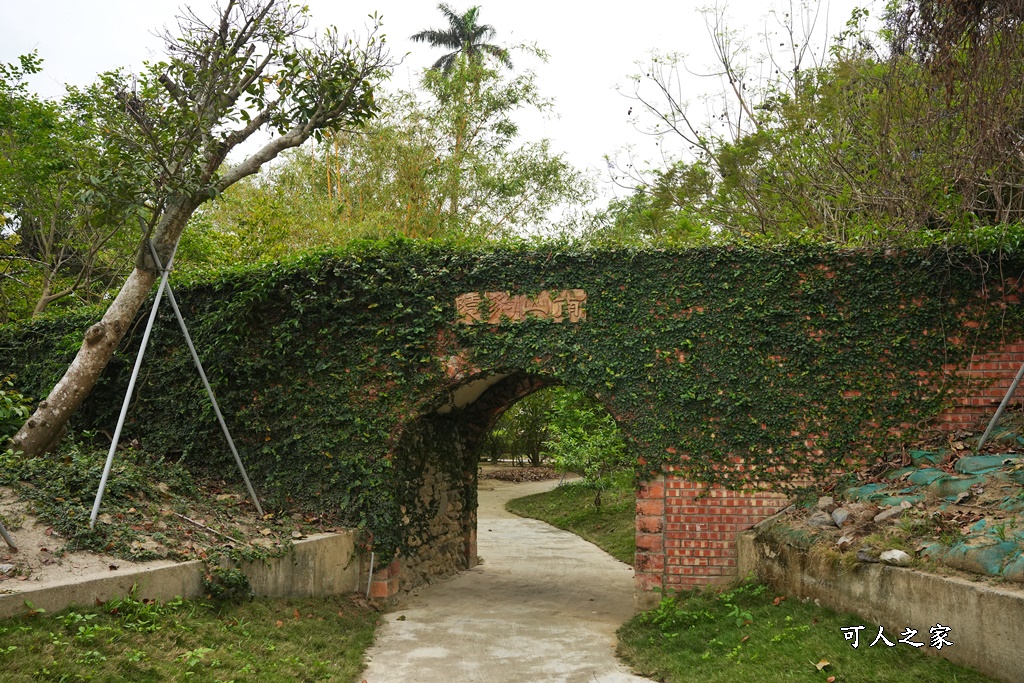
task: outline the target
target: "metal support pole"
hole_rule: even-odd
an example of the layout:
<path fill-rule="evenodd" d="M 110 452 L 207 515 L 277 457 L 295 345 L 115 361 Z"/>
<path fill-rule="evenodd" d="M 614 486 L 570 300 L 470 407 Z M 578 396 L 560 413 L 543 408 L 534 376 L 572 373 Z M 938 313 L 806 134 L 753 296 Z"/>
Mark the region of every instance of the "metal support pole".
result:
<path fill-rule="evenodd" d="M 167 269 L 163 270 L 160 283 L 141 343 L 140 348 L 125 396 L 102 474 L 100 483 L 91 513 L 89 528 L 94 529 L 105 488 L 112 465 L 114 456 L 134 390 L 147 346 L 163 294 L 166 287 L 174 254 L 172 253 Z"/>
<path fill-rule="evenodd" d="M 372 581 L 374 566 L 375 553 L 371 551 L 371 557 L 369 569 L 367 588 L 366 595 L 367 599 L 369 599 L 371 593 Z"/>
<path fill-rule="evenodd" d="M 999 420 L 1021 381 L 1024 376 L 1024 364 L 1022 364 L 1012 383 L 1008 389 L 995 414 L 989 423 L 978 444 L 976 452 L 980 452 Z"/>
<path fill-rule="evenodd" d="M 0 521 L 0 535 L 11 549 L 13 551 L 17 553 L 18 549 L 9 533 Z"/>
<path fill-rule="evenodd" d="M 216 399 L 179 308 L 171 287 L 169 283 L 166 288 L 169 300 L 194 362 L 212 405 L 221 428 L 224 434 L 252 501 L 260 517 L 263 517 L 264 513 L 246 471 Z M 154 258 L 159 266 L 159 259 L 150 242 L 150 249 Z"/>

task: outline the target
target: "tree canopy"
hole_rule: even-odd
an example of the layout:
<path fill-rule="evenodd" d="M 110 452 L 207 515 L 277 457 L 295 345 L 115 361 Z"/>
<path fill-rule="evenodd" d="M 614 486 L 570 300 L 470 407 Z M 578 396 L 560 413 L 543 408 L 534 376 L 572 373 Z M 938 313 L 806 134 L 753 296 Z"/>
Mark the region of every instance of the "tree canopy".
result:
<path fill-rule="evenodd" d="M 461 58 L 465 58 L 467 62 L 480 64 L 486 56 L 494 57 L 501 65 L 511 68 L 512 64 L 508 49 L 486 42 L 496 37 L 496 31 L 492 25 L 478 23 L 480 11 L 479 6 L 473 6 L 461 14 L 444 3 L 439 3 L 438 8 L 449 24 L 447 28 L 435 28 L 422 30 L 409 38 L 415 42 L 425 42 L 432 46 L 452 50 L 436 61 L 430 69 L 442 71 L 445 75 L 450 74 Z"/>
<path fill-rule="evenodd" d="M 127 185 L 133 192 L 131 211 L 138 220 L 142 240 L 135 255 L 135 265 L 99 323 L 89 329 L 78 355 L 60 382 L 13 439 L 15 446 L 29 454 L 38 454 L 56 443 L 68 418 L 87 395 L 152 288 L 161 269 L 170 267 L 183 230 L 198 207 L 244 178 L 256 174 L 265 163 L 325 131 L 359 126 L 376 114 L 375 87 L 389 72 L 389 59 L 382 40 L 373 31 L 362 45 L 330 28 L 318 38 L 306 37 L 308 10 L 281 0 L 227 0 L 209 20 L 185 7 L 178 19 L 177 31 L 165 33 L 166 58 L 148 64 L 136 78 L 119 71 L 102 74 L 94 84 L 72 96 L 85 105 L 81 124 L 96 131 L 105 156 L 114 162 L 103 168 L 112 176 L 111 186 Z M 260 131 L 269 132 L 269 138 L 237 164 L 223 168 L 229 154 Z"/>
<path fill-rule="evenodd" d="M 467 61 L 448 74 L 427 70 L 418 86 L 378 96 L 379 116 L 358 129 L 329 133 L 312 149 L 288 154 L 284 162 L 237 186 L 198 211 L 186 240 L 183 267 L 223 265 L 235 250 L 255 258 L 274 258 L 317 246 L 340 245 L 353 238 L 380 238 L 394 235 L 475 243 L 541 231 L 558 218 L 554 215 L 561 208 L 582 205 L 593 193 L 590 179 L 567 162 L 546 140 L 524 139 L 516 120 L 524 110 L 547 115 L 553 104 L 540 93 L 533 70 L 513 72 Z M 543 60 L 544 53 L 536 50 L 532 54 Z"/>
<path fill-rule="evenodd" d="M 708 100 L 712 115 L 701 121 L 680 88 L 683 63 L 678 55 L 655 54 L 634 79 L 630 95 L 641 113 L 636 123 L 658 138 L 667 157 L 647 170 L 631 161 L 618 169 L 619 181 L 636 195 L 630 201 L 611 206 L 596 234 L 615 234 L 614 226 L 635 226 L 634 235 L 655 240 L 674 233 L 680 216 L 707 228 L 707 237 L 729 240 L 780 241 L 807 240 L 854 246 L 960 244 L 978 248 L 1019 249 L 1024 206 L 1022 152 L 1024 109 L 1024 32 L 1020 0 L 988 0 L 976 3 L 952 3 L 940 0 L 890 2 L 881 31 L 867 30 L 867 10 L 856 10 L 842 32 L 814 50 L 812 36 L 798 30 L 813 23 L 818 3 L 803 4 L 780 20 L 778 32 L 762 35 L 765 58 L 757 62 L 746 42 L 731 31 L 721 8 L 706 11 L 709 36 L 717 55 L 722 91 Z M 637 215 L 655 219 L 659 227 L 630 217 Z M 774 40 L 794 49 L 776 52 Z M 648 205 L 661 211 L 635 210 Z"/>

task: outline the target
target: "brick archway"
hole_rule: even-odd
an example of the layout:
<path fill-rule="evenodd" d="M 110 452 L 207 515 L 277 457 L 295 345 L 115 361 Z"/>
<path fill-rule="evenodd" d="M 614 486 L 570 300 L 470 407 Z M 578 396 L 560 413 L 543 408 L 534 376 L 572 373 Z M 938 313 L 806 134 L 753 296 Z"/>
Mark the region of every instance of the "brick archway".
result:
<path fill-rule="evenodd" d="M 437 245 L 398 242 L 230 274 L 180 291 L 186 317 L 197 322 L 199 352 L 218 369 L 211 376 L 257 487 L 266 497 L 338 513 L 338 520 L 373 531 L 380 555 L 419 552 L 400 543 L 401 529 L 434 521 L 446 560 L 420 556 L 422 576 L 457 570 L 472 560 L 475 469 L 468 464 L 486 427 L 511 403 L 545 383 L 562 381 L 601 401 L 629 436 L 631 452 L 652 475 L 638 492 L 638 584 L 642 589 L 725 581 L 734 571 L 734 534 L 780 507 L 779 498 L 702 487 L 687 480 L 724 481 L 736 462 L 751 462 L 782 477 L 818 463 L 841 469 L 851 453 L 873 457 L 919 425 L 953 431 L 991 412 L 1024 356 L 1024 315 L 1018 292 L 1024 263 L 994 259 L 962 268 L 955 255 L 811 249 L 583 250 L 557 248 L 452 250 Z M 156 452 L 185 453 L 204 463 L 227 462 L 216 423 L 205 410 L 193 410 L 199 386 L 172 317 L 158 318 L 148 358 L 159 359 L 161 371 L 146 374 L 126 430 Z M 0 330 L 0 377 L 12 371 L 29 380 L 24 393 L 42 396 L 72 337 L 81 336 L 81 319 L 40 319 L 23 328 Z M 105 429 L 118 411 L 139 339 L 130 336 L 75 422 L 75 429 Z M 427 464 L 434 490 L 418 503 Z M 402 581 L 377 569 L 387 591 Z M 420 450 L 422 461 L 400 457 Z"/>
<path fill-rule="evenodd" d="M 408 467 L 404 479 L 423 482 L 417 489 L 405 492 L 403 507 L 410 522 L 417 517 L 428 520 L 426 527 L 407 524 L 406 544 L 412 551 L 374 575 L 371 590 L 376 597 L 389 597 L 432 579 L 451 575 L 476 565 L 477 542 L 476 488 L 478 483 L 478 464 L 482 443 L 501 415 L 518 401 L 536 392 L 561 384 L 554 379 L 517 370 L 466 372 L 441 403 L 433 406 L 407 426 L 392 456 L 398 467 Z M 461 505 L 457 531 L 455 518 L 444 509 L 455 501 Z"/>

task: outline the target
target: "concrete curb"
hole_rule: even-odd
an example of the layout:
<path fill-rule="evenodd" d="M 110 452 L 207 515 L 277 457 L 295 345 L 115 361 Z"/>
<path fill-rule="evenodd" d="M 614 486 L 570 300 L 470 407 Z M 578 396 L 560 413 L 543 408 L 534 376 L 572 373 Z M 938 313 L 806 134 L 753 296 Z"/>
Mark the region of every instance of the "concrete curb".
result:
<path fill-rule="evenodd" d="M 906 568 L 862 563 L 846 572 L 810 557 L 807 552 L 772 537 L 759 537 L 753 530 L 738 535 L 738 569 L 741 577 L 751 573 L 790 597 L 815 599 L 833 609 L 853 613 L 865 620 L 862 637 L 874 638 L 880 625 L 889 633 L 898 634 L 908 627 L 919 631 L 914 641 L 927 643 L 922 650 L 1011 683 L 1024 683 L 1024 608 L 1024 591 L 1008 587 L 995 587 L 954 577 L 946 577 Z M 949 637 L 954 646 L 937 649 L 928 647 L 929 629 L 937 624 L 952 627 Z"/>
<path fill-rule="evenodd" d="M 0 619 L 26 613 L 28 601 L 37 609 L 56 612 L 74 605 L 89 606 L 126 596 L 135 586 L 139 598 L 167 601 L 179 597 L 189 599 L 204 596 L 203 579 L 206 564 L 201 561 L 182 562 L 158 561 L 127 569 L 90 574 L 58 583 L 4 582 L 3 586 L 13 588 L 18 592 L 0 595 Z M 360 568 L 355 546 L 355 531 L 319 535 L 295 542 L 292 551 L 284 557 L 241 563 L 239 567 L 247 576 L 256 595 L 270 597 L 313 597 L 348 593 L 358 589 Z"/>

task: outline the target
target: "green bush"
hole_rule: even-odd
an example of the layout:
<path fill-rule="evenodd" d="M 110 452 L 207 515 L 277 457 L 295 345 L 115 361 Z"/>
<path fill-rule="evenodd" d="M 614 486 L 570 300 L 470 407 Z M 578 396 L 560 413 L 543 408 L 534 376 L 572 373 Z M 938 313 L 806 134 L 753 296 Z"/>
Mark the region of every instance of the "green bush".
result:
<path fill-rule="evenodd" d="M 603 407 L 580 392 L 562 389 L 556 393 L 549 413 L 550 417 L 549 430 L 551 435 L 547 447 L 554 459 L 556 469 L 563 472 L 573 472 L 581 475 L 589 484 L 598 484 L 615 472 L 632 468 L 632 461 L 621 433 L 614 420 Z"/>
<path fill-rule="evenodd" d="M 219 602 L 238 602 L 250 599 L 253 595 L 253 591 L 248 579 L 241 570 L 234 568 L 215 567 L 211 571 L 204 575 L 204 587 L 210 599 Z"/>
<path fill-rule="evenodd" d="M 0 381 L 0 444 L 4 443 L 11 438 L 28 418 L 31 414 L 31 399 L 23 395 L 14 388 L 15 375 L 9 375 Z"/>

